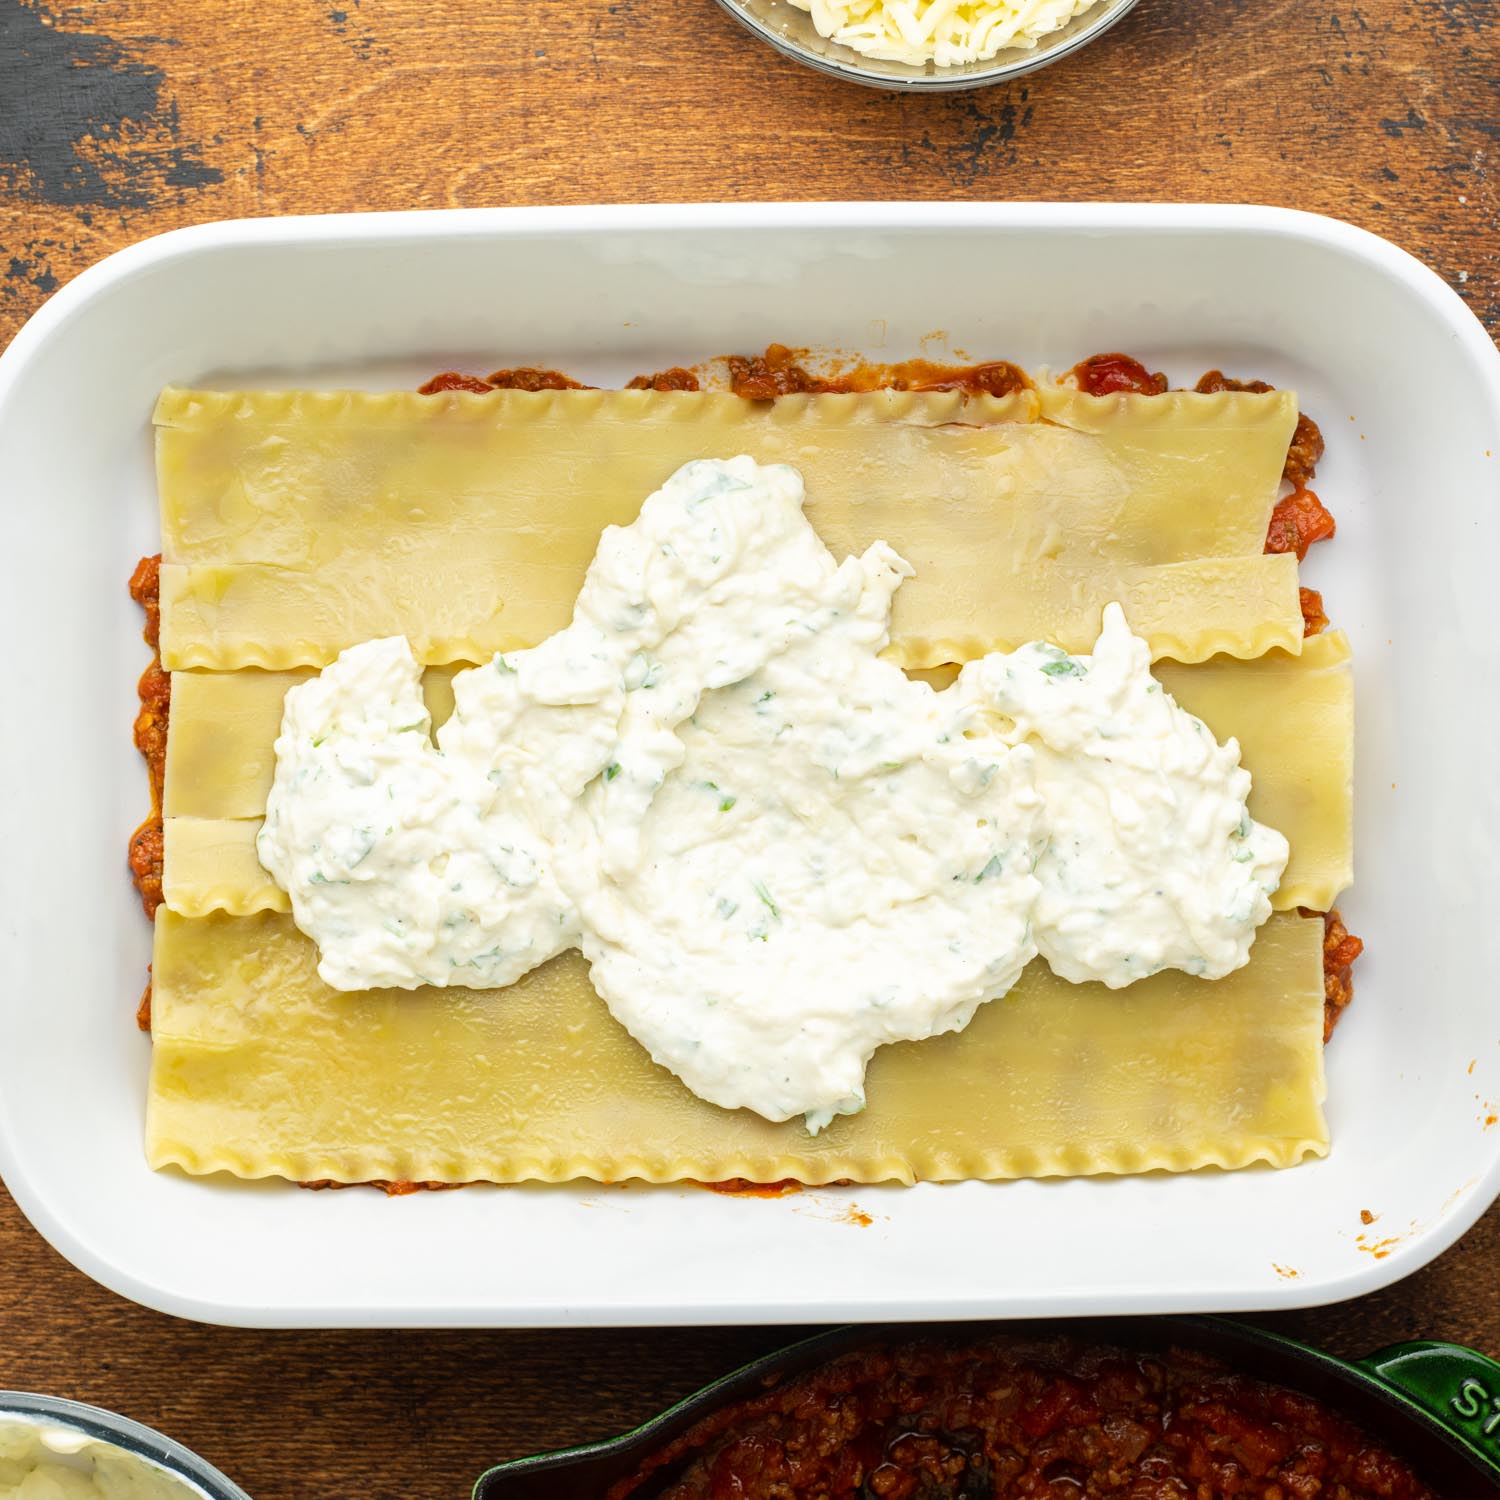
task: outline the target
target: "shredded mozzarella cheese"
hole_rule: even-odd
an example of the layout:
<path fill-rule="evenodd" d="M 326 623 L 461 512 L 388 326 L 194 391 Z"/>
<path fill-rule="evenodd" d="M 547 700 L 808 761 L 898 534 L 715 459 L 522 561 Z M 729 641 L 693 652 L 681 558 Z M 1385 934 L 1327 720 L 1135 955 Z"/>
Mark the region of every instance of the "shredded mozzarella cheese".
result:
<path fill-rule="evenodd" d="M 917 65 L 931 61 L 943 66 L 990 60 L 1005 48 L 1027 49 L 1097 4 L 1099 0 L 791 0 L 792 4 L 810 13 L 818 33 L 871 58 Z"/>

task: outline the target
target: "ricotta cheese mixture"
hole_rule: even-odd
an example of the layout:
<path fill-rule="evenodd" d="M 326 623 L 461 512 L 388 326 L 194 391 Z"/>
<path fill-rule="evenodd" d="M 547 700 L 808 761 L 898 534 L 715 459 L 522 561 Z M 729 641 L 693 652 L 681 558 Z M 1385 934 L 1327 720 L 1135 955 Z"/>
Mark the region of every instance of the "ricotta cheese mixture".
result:
<path fill-rule="evenodd" d="M 741 458 L 689 462 L 645 502 L 634 524 L 606 529 L 566 630 L 454 677 L 455 710 L 433 739 L 418 666 L 404 637 L 364 642 L 287 696 L 259 853 L 320 953 L 318 972 L 332 987 L 505 986 L 566 948 L 581 948 L 600 996 L 631 1034 L 703 1099 L 781 1120 L 803 1113 L 811 1130 L 864 1107 L 864 1067 L 877 1046 L 962 1029 L 981 1003 L 1004 994 L 1038 952 L 1065 978 L 1119 987 L 1169 966 L 1214 979 L 1242 965 L 1288 859 L 1286 840 L 1247 815 L 1250 781 L 1233 740 L 1222 746 L 1151 678 L 1148 649 L 1111 604 L 1091 657 L 1039 643 L 971 663 L 941 692 L 882 660 L 894 592 L 913 570 L 883 541 L 837 564 L 802 514 L 803 486 L 796 469 Z"/>
<path fill-rule="evenodd" d="M 990 60 L 1005 48 L 1031 49 L 1042 39 L 1093 7 L 1098 0 L 790 0 L 799 8 L 810 13 L 817 33 L 874 59 L 917 65 L 933 62 L 942 66 Z"/>
<path fill-rule="evenodd" d="M 100 1442 L 72 1429 L 25 1420 L 0 1418 L 0 1500 L 195 1500 L 202 1492 L 150 1463 L 110 1443 Z"/>

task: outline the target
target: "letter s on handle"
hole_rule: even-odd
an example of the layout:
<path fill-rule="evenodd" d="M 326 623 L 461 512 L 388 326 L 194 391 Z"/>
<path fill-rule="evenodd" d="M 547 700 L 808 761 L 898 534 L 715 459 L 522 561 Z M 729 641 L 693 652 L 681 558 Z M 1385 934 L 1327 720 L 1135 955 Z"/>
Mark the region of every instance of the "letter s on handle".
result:
<path fill-rule="evenodd" d="M 1461 1345 L 1437 1342 L 1415 1342 L 1396 1345 L 1368 1356 L 1357 1363 L 1389 1391 L 1420 1410 L 1492 1470 L 1500 1475 L 1500 1363 Z"/>
<path fill-rule="evenodd" d="M 1461 1418 L 1472 1420 L 1480 1415 L 1488 1398 L 1488 1392 L 1481 1382 L 1469 1376 L 1462 1381 L 1459 1392 L 1450 1399 L 1450 1406 L 1453 1412 Z"/>

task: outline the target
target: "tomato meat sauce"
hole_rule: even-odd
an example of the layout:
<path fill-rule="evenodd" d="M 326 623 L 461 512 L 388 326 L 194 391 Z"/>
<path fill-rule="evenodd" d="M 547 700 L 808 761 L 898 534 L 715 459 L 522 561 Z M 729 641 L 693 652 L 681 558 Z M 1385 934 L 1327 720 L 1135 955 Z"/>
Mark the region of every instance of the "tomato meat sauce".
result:
<path fill-rule="evenodd" d="M 1079 389 L 1088 395 L 1101 396 L 1124 393 L 1146 395 L 1164 394 L 1168 388 L 1167 376 L 1150 372 L 1143 364 L 1129 356 L 1119 353 L 1105 353 L 1088 357 L 1074 366 L 1071 372 Z"/>
<path fill-rule="evenodd" d="M 1017 367 L 1003 360 L 964 365 L 943 364 L 920 358 L 886 364 L 862 361 L 830 373 L 813 373 L 802 362 L 808 352 L 773 343 L 761 356 L 726 356 L 731 392 L 747 399 L 768 400 L 787 394 L 857 393 L 884 390 L 923 392 L 958 391 L 971 394 L 1010 395 L 1031 388 L 1031 379 Z"/>
<path fill-rule="evenodd" d="M 737 1177 L 717 1181 L 695 1182 L 694 1185 L 723 1196 L 766 1198 L 778 1198 L 802 1192 L 805 1184 L 795 1179 L 781 1179 L 769 1182 L 757 1182 L 743 1178 Z"/>
<path fill-rule="evenodd" d="M 580 389 L 593 389 L 555 370 L 530 367 L 497 370 L 485 378 L 452 371 L 440 373 L 418 388 L 418 394 L 429 395 L 447 391 L 464 391 L 479 394 L 501 389 L 532 391 Z"/>
<path fill-rule="evenodd" d="M 1304 637 L 1318 634 L 1328 626 L 1329 620 L 1324 610 L 1321 592 L 1302 587 L 1299 590 L 1299 604 L 1304 623 Z"/>
<path fill-rule="evenodd" d="M 162 898 L 164 830 L 162 813 L 165 762 L 170 709 L 171 677 L 162 667 L 159 651 L 160 611 L 160 554 L 140 559 L 127 585 L 132 599 L 142 606 L 146 618 L 142 636 L 151 651 L 151 659 L 137 683 L 139 710 L 133 726 L 133 742 L 147 765 L 151 812 L 131 836 L 128 851 L 128 865 L 146 917 L 153 920 Z M 150 1031 L 151 982 L 149 977 L 137 1007 L 136 1022 L 141 1030 Z"/>
<path fill-rule="evenodd" d="M 1178 1350 L 1144 1353 L 1068 1339 L 998 1335 L 971 1342 L 915 1341 L 854 1352 L 705 1418 L 605 1493 L 609 1500 L 901 1500 L 1009 1500 L 1013 1497 L 1131 1500 L 1438 1500 L 1412 1468 L 1347 1420 L 1313 1398 L 1233 1372 L 1206 1356 Z"/>
<path fill-rule="evenodd" d="M 1362 940 L 1349 932 L 1337 909 L 1322 913 L 1300 909 L 1303 916 L 1322 916 L 1325 928 L 1323 950 L 1324 992 L 1324 1040 L 1326 1044 L 1353 997 L 1352 966 L 1361 955 L 1364 947 Z"/>
<path fill-rule="evenodd" d="M 347 1182 L 331 1179 L 300 1181 L 296 1185 L 300 1188 L 313 1191 L 340 1190 L 353 1187 L 363 1187 L 377 1189 L 389 1197 L 401 1197 L 423 1192 L 447 1191 L 476 1185 L 472 1182 L 452 1182 L 425 1180 L 391 1179 L 377 1179 L 358 1182 Z"/>
<path fill-rule="evenodd" d="M 692 371 L 679 366 L 674 366 L 664 371 L 634 376 L 627 384 L 627 389 L 663 391 L 697 391 L 701 389 L 699 377 Z"/>

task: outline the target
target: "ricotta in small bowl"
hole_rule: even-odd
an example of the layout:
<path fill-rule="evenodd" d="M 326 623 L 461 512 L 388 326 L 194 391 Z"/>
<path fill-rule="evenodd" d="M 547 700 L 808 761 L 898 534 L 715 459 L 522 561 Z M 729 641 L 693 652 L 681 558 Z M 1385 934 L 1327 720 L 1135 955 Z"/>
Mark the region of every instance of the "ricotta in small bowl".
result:
<path fill-rule="evenodd" d="M 210 1465 L 173 1440 L 115 1413 L 62 1399 L 16 1392 L 0 1392 L 0 1500 L 250 1500 L 246 1494 Z"/>

